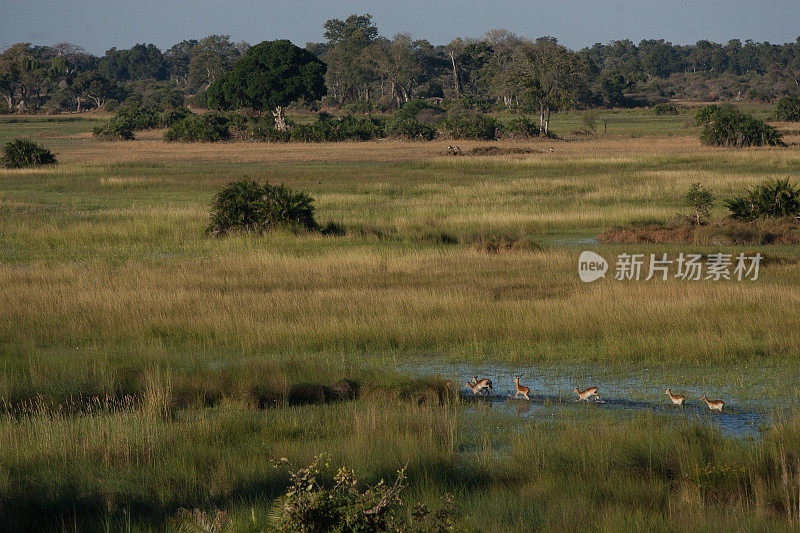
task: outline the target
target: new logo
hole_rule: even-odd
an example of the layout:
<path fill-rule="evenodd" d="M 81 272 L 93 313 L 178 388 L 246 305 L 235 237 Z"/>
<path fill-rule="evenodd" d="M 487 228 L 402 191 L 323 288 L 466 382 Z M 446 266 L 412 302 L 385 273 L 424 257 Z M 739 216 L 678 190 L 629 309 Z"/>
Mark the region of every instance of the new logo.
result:
<path fill-rule="evenodd" d="M 584 282 L 592 282 L 600 278 L 603 278 L 608 269 L 608 263 L 602 256 L 590 251 L 583 251 L 580 255 L 578 261 L 578 271 L 580 279 Z"/>

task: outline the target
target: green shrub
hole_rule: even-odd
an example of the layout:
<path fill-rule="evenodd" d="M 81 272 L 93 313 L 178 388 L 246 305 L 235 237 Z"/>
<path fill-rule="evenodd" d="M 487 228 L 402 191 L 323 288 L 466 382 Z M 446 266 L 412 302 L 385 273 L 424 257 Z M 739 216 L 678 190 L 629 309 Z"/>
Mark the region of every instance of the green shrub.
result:
<path fill-rule="evenodd" d="M 433 140 L 436 136 L 437 131 L 434 126 L 427 124 L 423 124 L 412 118 L 391 119 L 387 124 L 387 131 L 395 135 L 409 139 L 416 139 Z"/>
<path fill-rule="evenodd" d="M 710 210 L 713 206 L 714 200 L 714 196 L 711 190 L 704 187 L 698 182 L 692 184 L 684 198 L 686 205 L 692 209 L 692 213 L 696 221 L 696 225 L 700 225 L 702 218 L 706 218 L 710 216 Z"/>
<path fill-rule="evenodd" d="M 177 122 L 186 118 L 192 114 L 188 108 L 184 107 L 177 107 L 179 108 L 170 109 L 163 111 L 158 115 L 158 126 L 168 128 Z"/>
<path fill-rule="evenodd" d="M 773 118 L 777 120 L 797 122 L 800 121 L 800 97 L 793 95 L 787 95 L 779 99 L 773 112 Z"/>
<path fill-rule="evenodd" d="M 417 119 L 417 115 L 424 109 L 435 109 L 429 104 L 421 100 L 410 100 L 397 110 L 393 115 L 386 123 L 386 131 L 391 134 L 409 139 L 420 139 L 431 140 L 435 137 L 437 132 L 434 125 L 420 123 Z"/>
<path fill-rule="evenodd" d="M 699 109 L 695 118 L 696 123 L 705 124 L 704 130 L 701 132 L 700 139 L 702 143 L 707 145 L 740 147 L 765 145 L 784 146 L 780 133 L 770 126 L 748 114 L 742 113 L 730 105 L 720 106 L 712 105 Z"/>
<path fill-rule="evenodd" d="M 714 117 L 721 108 L 716 104 L 711 104 L 702 107 L 697 110 L 695 114 L 694 121 L 694 125 L 698 126 L 707 124 L 712 121 Z"/>
<path fill-rule="evenodd" d="M 745 195 L 738 196 L 726 201 L 726 205 L 729 209 L 733 218 L 749 221 L 761 218 L 797 217 L 800 213 L 800 190 L 786 178 L 785 180 L 768 180 L 748 190 Z"/>
<path fill-rule="evenodd" d="M 677 108 L 675 105 L 666 103 L 660 103 L 653 106 L 653 110 L 656 115 L 666 116 L 667 115 L 678 115 L 679 113 Z"/>
<path fill-rule="evenodd" d="M 365 141 L 383 136 L 383 125 L 379 118 L 371 117 L 357 118 L 350 116 L 336 117 L 324 112 L 319 114 L 316 122 L 312 124 L 299 125 L 292 128 L 290 137 L 292 141 L 313 142 L 333 142 L 351 140 L 358 140 Z"/>
<path fill-rule="evenodd" d="M 452 530 L 454 523 L 452 501 L 452 496 L 446 496 L 442 508 L 432 514 L 422 502 L 412 507 L 409 521 L 402 510 L 403 502 L 399 495 L 407 487 L 405 467 L 398 471 L 396 480 L 391 486 L 382 481 L 375 485 L 362 490 L 353 471 L 343 467 L 338 470 L 330 484 L 325 484 L 319 479 L 323 468 L 330 466 L 325 462 L 326 456 L 316 456 L 308 467 L 295 470 L 289 469 L 290 485 L 286 492 L 276 500 L 270 512 L 271 530 L 278 532 L 320 531 L 377 532 L 435 531 L 443 532 Z M 290 466 L 286 458 L 275 462 L 276 467 Z"/>
<path fill-rule="evenodd" d="M 274 119 L 270 116 L 263 116 L 251 126 L 250 136 L 254 139 L 261 141 L 272 142 L 286 142 L 290 141 L 291 131 L 283 131 L 276 129 Z M 287 124 L 291 126 L 291 122 L 287 120 Z"/>
<path fill-rule="evenodd" d="M 3 149 L 3 155 L 0 161 L 6 168 L 20 168 L 44 165 L 52 165 L 57 163 L 56 157 L 47 149 L 27 139 L 16 139 L 7 143 Z"/>
<path fill-rule="evenodd" d="M 115 117 L 105 124 L 95 127 L 91 133 L 96 137 L 100 137 L 112 140 L 133 140 L 134 138 L 133 128 L 130 122 L 125 120 L 119 120 Z"/>
<path fill-rule="evenodd" d="M 539 136 L 540 130 L 539 123 L 534 118 L 523 115 L 523 116 L 512 118 L 503 128 L 504 133 L 509 137 L 522 139 Z"/>
<path fill-rule="evenodd" d="M 294 191 L 282 185 L 275 186 L 265 182 L 262 186 L 253 180 L 243 179 L 229 184 L 214 197 L 211 213 L 211 224 L 207 230 L 208 234 L 219 236 L 232 231 L 245 231 L 259 234 L 270 231 L 281 226 L 297 227 L 307 230 L 314 230 L 318 227 L 314 217 L 313 198 L 305 193 Z"/>
<path fill-rule="evenodd" d="M 497 138 L 497 133 L 500 129 L 500 125 L 494 118 L 477 111 L 469 110 L 454 106 L 448 110 L 447 116 L 443 123 L 444 127 L 451 137 L 455 139 L 473 139 L 492 140 Z"/>
<path fill-rule="evenodd" d="M 127 104 L 119 109 L 115 116 L 106 124 L 94 128 L 92 132 L 94 136 L 114 140 L 130 140 L 134 139 L 134 131 L 156 128 L 159 124 L 159 117 L 156 113 L 145 108 L 135 102 Z"/>
<path fill-rule="evenodd" d="M 135 103 L 130 103 L 120 108 L 113 120 L 121 122 L 127 122 L 133 131 L 151 129 L 157 127 L 159 123 L 159 119 L 158 114 Z"/>
<path fill-rule="evenodd" d="M 231 116 L 222 113 L 214 112 L 210 112 L 202 115 L 198 115 L 192 114 L 174 123 L 164 135 L 165 141 L 213 142 L 229 140 L 231 135 L 231 125 L 238 124 L 238 120 Z"/>

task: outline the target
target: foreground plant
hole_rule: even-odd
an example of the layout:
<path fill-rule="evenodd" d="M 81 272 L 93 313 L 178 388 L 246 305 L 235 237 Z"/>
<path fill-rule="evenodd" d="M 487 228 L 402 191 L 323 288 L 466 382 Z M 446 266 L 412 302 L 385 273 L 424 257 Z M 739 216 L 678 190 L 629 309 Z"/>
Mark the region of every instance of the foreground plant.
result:
<path fill-rule="evenodd" d="M 800 215 L 800 189 L 787 178 L 783 180 L 768 180 L 748 190 L 746 194 L 738 196 L 726 201 L 726 205 L 731 212 L 730 217 L 750 221 L 761 218 L 771 218 L 796 217 Z"/>
<path fill-rule="evenodd" d="M 0 159 L 0 163 L 7 168 L 22 168 L 34 166 L 51 165 L 57 163 L 56 157 L 47 149 L 35 143 L 28 139 L 16 139 L 7 143 L 3 149 L 3 155 Z"/>
<path fill-rule="evenodd" d="M 211 214 L 211 224 L 207 230 L 208 234 L 219 236 L 232 231 L 245 231 L 259 234 L 271 231 L 280 226 L 298 227 L 307 230 L 316 230 L 318 226 L 314 218 L 313 198 L 306 193 L 294 191 L 283 185 L 272 185 L 266 182 L 262 185 L 253 180 L 243 179 L 229 184 L 214 197 Z"/>
<path fill-rule="evenodd" d="M 710 189 L 705 188 L 698 182 L 692 184 L 684 198 L 686 205 L 691 208 L 697 225 L 699 226 L 701 222 L 701 218 L 706 218 L 710 216 L 710 210 L 713 205 L 714 200 L 714 196 Z"/>
<path fill-rule="evenodd" d="M 432 514 L 424 504 L 418 502 L 412 509 L 411 520 L 406 520 L 398 511 L 404 505 L 399 493 L 407 486 L 406 473 L 407 464 L 397 472 L 397 477 L 391 487 L 382 480 L 376 485 L 360 490 L 358 480 L 352 470 L 342 467 L 335 474 L 332 487 L 325 487 L 318 479 L 322 468 L 328 466 L 325 454 L 316 457 L 308 467 L 292 470 L 288 460 L 283 458 L 275 462 L 275 468 L 288 467 L 291 481 L 289 488 L 275 503 L 270 514 L 272 530 L 282 532 L 349 531 L 447 531 L 452 529 L 452 496 L 445 497 L 445 506 Z"/>
<path fill-rule="evenodd" d="M 700 137 L 702 144 L 727 147 L 770 146 L 785 146 L 780 133 L 774 128 L 749 114 L 743 113 L 730 105 L 720 106 L 713 104 L 699 109 L 695 117 L 695 124 L 705 125 Z"/>

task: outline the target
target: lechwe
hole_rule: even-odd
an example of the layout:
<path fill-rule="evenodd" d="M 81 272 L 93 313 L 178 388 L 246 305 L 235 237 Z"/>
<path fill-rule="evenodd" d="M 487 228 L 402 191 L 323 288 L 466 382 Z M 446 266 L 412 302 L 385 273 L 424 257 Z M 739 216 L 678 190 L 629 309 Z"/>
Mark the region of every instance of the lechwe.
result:
<path fill-rule="evenodd" d="M 578 394 L 579 400 L 577 401 L 586 400 L 588 403 L 588 399 L 593 395 L 599 399 L 601 399 L 597 393 L 598 390 L 597 387 L 590 387 L 584 390 L 585 391 L 580 391 L 576 386 L 573 390 L 574 393 Z"/>
<path fill-rule="evenodd" d="M 722 412 L 725 403 L 721 400 L 709 400 L 704 393 L 701 397 L 702 400 L 704 400 L 710 410 L 714 410 Z"/>
<path fill-rule="evenodd" d="M 526 400 L 529 400 L 529 396 L 530 388 L 526 386 L 524 386 L 519 383 L 520 379 L 520 376 L 515 376 L 514 381 L 516 388 L 515 398 L 522 394 Z"/>
<path fill-rule="evenodd" d="M 664 394 L 668 395 L 673 404 L 683 407 L 684 406 L 685 398 L 683 395 L 674 395 L 671 393 L 671 389 L 667 388 Z"/>
<path fill-rule="evenodd" d="M 474 380 L 475 382 L 473 385 L 472 381 L 466 381 L 465 385 L 472 390 L 473 394 L 476 395 L 482 391 L 486 391 L 489 395 L 492 391 L 492 381 L 487 378 L 482 379 L 478 380 L 478 376 L 475 376 Z"/>

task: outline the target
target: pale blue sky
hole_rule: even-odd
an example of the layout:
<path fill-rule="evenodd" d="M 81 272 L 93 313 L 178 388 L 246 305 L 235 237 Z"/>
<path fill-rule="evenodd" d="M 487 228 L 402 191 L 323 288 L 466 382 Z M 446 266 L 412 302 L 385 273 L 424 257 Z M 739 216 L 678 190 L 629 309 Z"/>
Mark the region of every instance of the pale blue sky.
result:
<path fill-rule="evenodd" d="M 628 38 L 636 42 L 644 38 L 662 38 L 677 43 L 692 43 L 704 38 L 724 43 L 733 38 L 780 43 L 794 41 L 800 34 L 800 0 L 763 0 L 759 2 L 736 0 L 512 0 L 479 1 L 431 0 L 362 1 L 348 0 L 297 1 L 247 0 L 62 0 L 0 0 L 0 47 L 21 41 L 45 44 L 67 41 L 83 46 L 92 53 L 101 54 L 110 47 L 126 48 L 138 42 L 153 43 L 164 49 L 185 38 L 200 38 L 213 33 L 230 34 L 233 40 L 253 43 L 285 37 L 302 46 L 306 41 L 322 41 L 322 23 L 329 18 L 343 18 L 352 13 L 371 13 L 384 36 L 407 32 L 436 44 L 447 43 L 456 36 L 477 37 L 492 28 L 505 28 L 527 37 L 556 36 L 561 43 L 575 49 L 595 43 Z"/>

